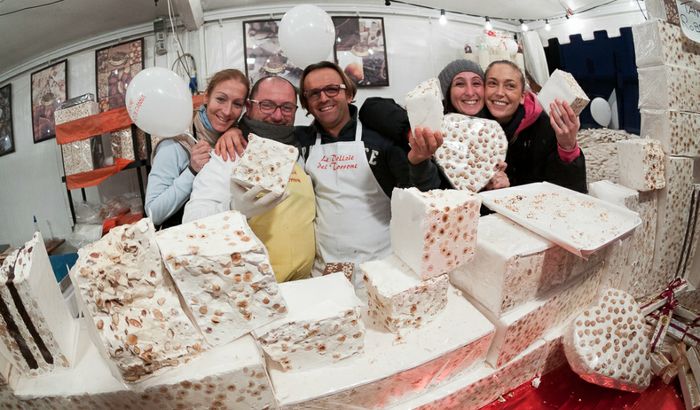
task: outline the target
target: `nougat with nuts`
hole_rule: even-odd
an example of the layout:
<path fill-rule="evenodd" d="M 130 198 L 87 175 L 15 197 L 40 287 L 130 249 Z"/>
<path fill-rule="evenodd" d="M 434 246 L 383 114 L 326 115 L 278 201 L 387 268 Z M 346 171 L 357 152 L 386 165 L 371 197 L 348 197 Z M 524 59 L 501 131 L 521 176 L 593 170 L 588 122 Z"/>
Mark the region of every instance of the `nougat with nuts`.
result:
<path fill-rule="evenodd" d="M 155 231 L 150 219 L 143 219 L 133 224 L 114 228 L 100 240 L 80 250 L 78 260 L 70 273 L 71 279 L 77 290 L 77 297 L 87 320 L 92 322 L 90 328 L 94 342 L 112 365 L 116 376 L 128 382 L 138 381 L 164 367 L 177 366 L 205 348 L 205 343 L 199 331 L 184 312 L 171 279 L 165 270 L 155 240 Z"/>
<path fill-rule="evenodd" d="M 258 327 L 262 326 L 285 315 L 287 309 L 286 304 L 279 291 L 266 249 L 247 224 L 245 216 L 235 211 L 228 211 L 181 225 L 159 232 L 156 239 L 166 266 L 176 283 L 195 321 L 210 344 L 217 345 L 228 343 Z"/>

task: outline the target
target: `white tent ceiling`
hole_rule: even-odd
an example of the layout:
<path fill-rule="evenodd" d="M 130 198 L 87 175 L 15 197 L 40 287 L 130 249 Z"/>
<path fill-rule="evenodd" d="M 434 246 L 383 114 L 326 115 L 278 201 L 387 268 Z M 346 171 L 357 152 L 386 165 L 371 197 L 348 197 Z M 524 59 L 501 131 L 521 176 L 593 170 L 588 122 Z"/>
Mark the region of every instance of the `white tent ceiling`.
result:
<path fill-rule="evenodd" d="M 77 0 L 0 0 L 0 74 L 25 62 L 71 43 L 140 24 L 148 24 L 158 17 L 167 15 L 167 0 Z M 576 11 L 611 2 L 611 0 L 499 0 L 493 1 L 471 0 L 405 0 L 410 3 L 426 5 L 433 8 L 478 15 L 514 19 L 540 19 L 563 15 L 566 7 Z M 288 4 L 309 3 L 308 1 L 242 0 L 201 0 L 205 18 L 218 10 L 236 8 L 277 8 L 283 10 Z M 359 6 L 385 7 L 384 0 L 362 0 L 351 3 L 344 1 L 326 0 L 321 6 L 326 8 L 341 7 L 348 9 Z M 407 6 L 394 3 L 391 8 L 407 10 Z M 622 2 L 631 0 L 616 0 Z"/>

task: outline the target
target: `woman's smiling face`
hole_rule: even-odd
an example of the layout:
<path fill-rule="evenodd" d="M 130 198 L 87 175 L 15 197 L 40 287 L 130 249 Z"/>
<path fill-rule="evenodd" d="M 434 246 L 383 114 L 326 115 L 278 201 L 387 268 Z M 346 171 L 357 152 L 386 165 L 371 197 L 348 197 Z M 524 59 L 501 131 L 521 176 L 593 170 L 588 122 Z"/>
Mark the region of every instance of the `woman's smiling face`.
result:
<path fill-rule="evenodd" d="M 522 73 L 517 69 L 505 63 L 495 63 L 487 71 L 485 75 L 485 101 L 487 108 L 493 117 L 501 124 L 506 123 L 511 120 L 519 105 L 523 102 L 524 92 L 524 87 Z"/>

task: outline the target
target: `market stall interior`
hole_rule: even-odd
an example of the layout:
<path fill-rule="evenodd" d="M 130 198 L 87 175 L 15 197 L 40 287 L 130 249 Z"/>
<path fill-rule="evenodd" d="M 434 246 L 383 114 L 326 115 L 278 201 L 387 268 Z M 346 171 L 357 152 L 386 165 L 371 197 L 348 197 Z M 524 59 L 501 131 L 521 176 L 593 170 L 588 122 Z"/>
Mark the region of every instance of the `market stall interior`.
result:
<path fill-rule="evenodd" d="M 543 0 L 520 2 L 366 0 L 312 4 L 294 1 L 158 0 L 154 1 L 4 0 L 0 6 L 0 144 L 0 408 L 396 408 L 445 409 L 634 406 L 641 408 L 700 408 L 700 264 L 698 259 L 700 192 L 700 2 L 664 0 Z M 198 173 L 189 163 L 203 151 L 194 145 L 205 129 L 233 145 L 235 130 L 215 128 L 233 122 L 250 134 L 252 155 L 234 164 L 234 188 L 217 214 L 157 231 L 144 203 L 158 147 L 174 145 L 186 154 L 173 189 L 191 190 Z M 293 208 L 289 199 L 302 180 L 315 198 L 316 238 L 325 238 L 345 208 L 368 210 L 356 224 L 367 243 L 347 242 L 354 248 L 335 252 L 336 260 L 317 259 L 310 278 L 277 283 L 275 271 L 285 253 L 268 246 L 264 219 L 286 205 L 298 215 L 314 213 Z M 283 96 L 252 85 L 267 76 L 277 76 L 297 87 Z M 435 169 L 436 186 L 414 179 L 420 170 Z M 211 76 L 222 71 L 236 78 L 221 81 L 205 95 Z M 241 100 L 248 79 L 253 94 Z M 252 206 L 237 210 L 245 195 Z M 335 63 L 305 68 L 324 59 Z M 250 212 L 267 200 L 264 212 Z"/>

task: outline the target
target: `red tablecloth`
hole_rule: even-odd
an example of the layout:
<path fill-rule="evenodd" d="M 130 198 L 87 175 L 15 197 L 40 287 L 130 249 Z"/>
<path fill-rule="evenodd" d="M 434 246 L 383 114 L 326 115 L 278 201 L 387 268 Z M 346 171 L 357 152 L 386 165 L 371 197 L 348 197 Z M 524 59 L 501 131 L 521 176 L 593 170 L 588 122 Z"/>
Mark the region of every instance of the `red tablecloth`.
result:
<path fill-rule="evenodd" d="M 622 409 L 655 410 L 684 410 L 684 405 L 677 379 L 669 385 L 664 384 L 660 378 L 655 378 L 649 388 L 641 394 L 623 392 L 594 385 L 586 382 L 580 378 L 566 365 L 542 377 L 539 388 L 535 388 L 528 382 L 520 386 L 510 393 L 504 395 L 505 402 L 497 401 L 483 408 L 489 410 L 516 410 L 555 409 L 592 409 L 599 410 Z"/>

